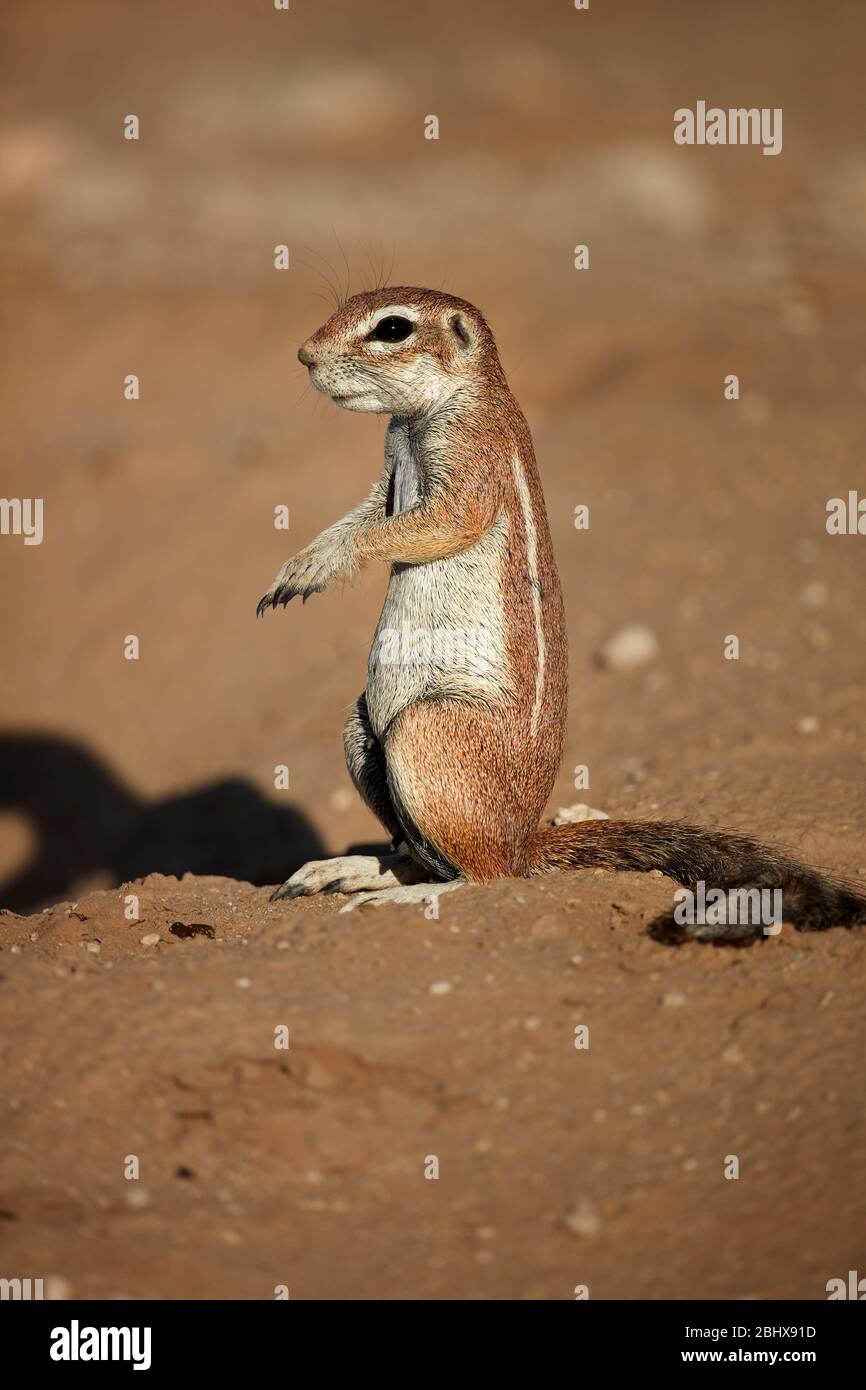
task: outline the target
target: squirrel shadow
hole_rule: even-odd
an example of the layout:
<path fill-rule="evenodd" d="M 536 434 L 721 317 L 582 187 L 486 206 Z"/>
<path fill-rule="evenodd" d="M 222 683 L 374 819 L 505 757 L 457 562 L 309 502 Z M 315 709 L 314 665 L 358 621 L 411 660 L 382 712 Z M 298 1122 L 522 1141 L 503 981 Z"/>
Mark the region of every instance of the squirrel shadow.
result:
<path fill-rule="evenodd" d="M 96 873 L 107 873 L 114 887 L 154 872 L 180 877 L 186 872 L 245 880 L 256 885 L 280 883 L 307 860 L 325 857 L 325 849 L 312 825 L 298 809 L 273 805 L 247 780 L 231 777 L 152 803 L 136 795 L 90 750 L 67 739 L 40 734 L 0 735 L 0 808 L 26 816 L 37 839 L 30 861 L 0 886 L 0 906 L 22 914 L 63 899 L 76 884 Z"/>

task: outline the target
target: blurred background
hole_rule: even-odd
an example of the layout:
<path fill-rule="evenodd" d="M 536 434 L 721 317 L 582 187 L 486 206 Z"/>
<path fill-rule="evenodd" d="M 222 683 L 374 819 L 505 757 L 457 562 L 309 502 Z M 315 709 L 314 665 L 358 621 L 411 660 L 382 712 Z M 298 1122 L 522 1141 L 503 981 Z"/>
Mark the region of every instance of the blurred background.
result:
<path fill-rule="evenodd" d="M 572 672 L 567 754 L 553 806 L 584 798 L 614 814 L 677 814 L 760 829 L 833 867 L 858 871 L 864 821 L 864 539 L 825 534 L 826 499 L 864 488 L 866 197 L 862 2 L 838 0 L 830 13 L 804 0 L 595 4 L 440 1 L 436 6 L 296 0 L 285 14 L 265 2 L 75 0 L 50 7 L 7 0 L 2 13 L 3 84 L 0 156 L 4 341 L 2 495 L 45 499 L 44 544 L 1 538 L 0 901 L 21 911 L 160 869 L 278 882 L 307 857 L 382 837 L 347 782 L 339 732 L 364 682 L 366 655 L 386 580 L 381 572 L 257 623 L 254 605 L 283 560 L 360 499 L 380 469 L 383 421 L 342 413 L 305 391 L 296 346 L 330 313 L 328 280 L 355 291 L 390 269 L 391 283 L 442 286 L 483 308 L 535 439 L 568 606 Z M 675 147 L 672 112 L 697 102 L 784 108 L 783 154 L 766 159 L 757 148 Z M 633 671 L 606 670 L 596 655 L 620 629 L 637 623 L 652 630 L 657 655 Z M 590 766 L 590 792 L 572 790 L 574 765 Z M 273 791 L 274 765 L 289 765 L 290 791 Z M 291 508 L 289 535 L 272 526 L 277 504 Z M 140 117 L 140 141 L 123 140 L 125 115 Z M 741 400 L 723 399 L 726 374 L 740 376 Z M 274 271 L 273 249 L 288 244 L 291 270 Z M 575 244 L 589 245 L 590 270 L 574 271 Z M 123 399 L 127 374 L 140 376 L 141 400 Z M 140 661 L 123 659 L 126 635 L 140 637 Z M 740 661 L 723 659 L 726 635 L 740 637 Z M 590 507 L 590 530 L 574 530 L 575 505 Z M 439 116 L 440 140 L 423 139 L 426 115 Z"/>

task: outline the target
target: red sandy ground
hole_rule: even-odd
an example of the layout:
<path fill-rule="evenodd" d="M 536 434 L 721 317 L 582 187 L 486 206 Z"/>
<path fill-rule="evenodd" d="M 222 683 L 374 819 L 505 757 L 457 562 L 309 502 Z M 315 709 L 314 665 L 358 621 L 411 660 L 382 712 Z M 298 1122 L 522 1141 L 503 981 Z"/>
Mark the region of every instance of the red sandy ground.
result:
<path fill-rule="evenodd" d="M 395 281 L 441 284 L 485 308 L 535 437 L 568 607 L 572 664 L 567 756 L 551 806 L 586 800 L 614 815 L 675 816 L 751 830 L 833 870 L 866 878 L 864 538 L 826 535 L 825 501 L 864 484 L 866 197 L 861 4 L 836 4 L 832 26 L 812 3 L 638 4 L 576 13 L 566 5 L 293 5 L 288 17 L 222 4 L 6 4 L 0 191 L 5 220 L 0 288 L 15 344 L 2 383 L 4 495 L 45 497 L 44 545 L 1 539 L 0 902 L 0 994 L 5 1032 L 0 1274 L 49 1278 L 55 1294 L 267 1298 L 283 1283 L 294 1298 L 566 1298 L 582 1283 L 593 1297 L 824 1297 L 827 1279 L 866 1270 L 862 935 L 783 933 L 746 950 L 662 946 L 646 933 L 674 891 L 666 879 L 580 874 L 448 894 L 436 922 L 412 906 L 337 916 L 338 899 L 269 906 L 267 888 L 307 858 L 383 837 L 347 784 L 339 729 L 358 691 L 385 578 L 380 572 L 257 624 L 254 605 L 283 558 L 361 497 L 379 468 L 382 426 L 305 397 L 296 346 L 327 314 L 311 264 L 319 251 L 343 269 L 333 226 L 361 284 L 367 248 L 395 263 Z M 784 107 L 784 154 L 673 147 L 672 111 L 696 100 Z M 628 676 L 600 669 L 594 653 L 615 630 L 637 621 L 656 632 L 658 659 Z M 130 148 L 118 133 L 125 113 L 141 113 L 143 140 Z M 295 259 L 286 277 L 271 270 L 272 246 L 286 240 Z M 575 243 L 591 245 L 591 271 L 571 269 Z M 291 506 L 290 537 L 271 526 L 276 504 Z M 438 145 L 420 138 L 428 111 L 443 123 Z M 141 401 L 122 400 L 126 373 L 141 375 Z M 723 400 L 722 378 L 739 373 L 741 401 Z M 141 660 L 122 659 L 127 633 L 140 635 Z M 273 791 L 277 763 L 290 766 L 290 792 Z M 590 766 L 590 791 L 573 790 L 575 765 Z M 131 878 L 142 921 L 122 915 Z M 124 1156 L 140 1157 L 140 1182 L 123 1179 Z M 740 636 L 740 661 L 723 660 L 726 635 Z M 574 531 L 576 504 L 590 506 L 590 530 Z M 575 1025 L 589 1026 L 590 1050 L 574 1050 Z M 173 922 L 214 929 L 181 939 Z"/>

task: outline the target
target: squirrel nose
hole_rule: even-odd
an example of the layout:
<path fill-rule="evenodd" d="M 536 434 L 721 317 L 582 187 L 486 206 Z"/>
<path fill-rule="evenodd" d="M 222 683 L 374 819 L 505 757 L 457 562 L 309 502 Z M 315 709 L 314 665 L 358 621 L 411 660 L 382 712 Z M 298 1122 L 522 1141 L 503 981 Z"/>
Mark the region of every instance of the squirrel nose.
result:
<path fill-rule="evenodd" d="M 298 352 L 299 361 L 306 367 L 312 367 L 316 360 L 314 354 L 311 352 L 307 343 L 305 343 L 300 348 Z"/>

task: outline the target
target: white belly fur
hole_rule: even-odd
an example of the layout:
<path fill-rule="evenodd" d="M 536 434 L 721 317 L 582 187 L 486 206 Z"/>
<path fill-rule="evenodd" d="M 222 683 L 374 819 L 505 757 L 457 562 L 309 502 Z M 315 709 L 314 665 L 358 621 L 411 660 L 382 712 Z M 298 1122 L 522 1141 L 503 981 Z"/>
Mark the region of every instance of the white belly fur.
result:
<path fill-rule="evenodd" d="M 423 699 L 448 698 L 493 702 L 508 688 L 504 614 L 502 602 L 501 563 L 508 536 L 508 524 L 502 515 L 486 535 L 474 545 L 455 556 L 418 565 L 395 565 L 368 661 L 367 704 L 373 731 L 382 736 L 401 709 Z M 414 506 L 423 497 L 423 475 L 412 452 L 405 446 L 398 449 L 394 468 L 392 493 L 394 514 Z"/>

